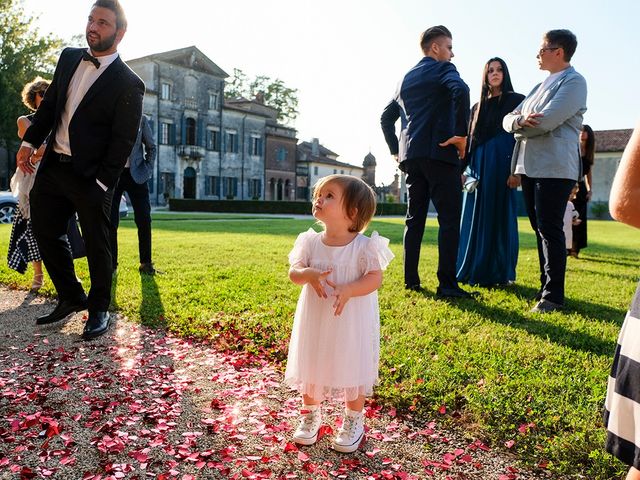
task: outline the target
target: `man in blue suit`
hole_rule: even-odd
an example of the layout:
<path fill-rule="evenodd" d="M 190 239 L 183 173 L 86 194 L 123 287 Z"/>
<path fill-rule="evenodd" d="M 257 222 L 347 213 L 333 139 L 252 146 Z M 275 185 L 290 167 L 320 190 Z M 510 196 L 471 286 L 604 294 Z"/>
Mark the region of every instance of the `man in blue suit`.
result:
<path fill-rule="evenodd" d="M 152 174 L 155 156 L 157 149 L 147 117 L 143 115 L 141 121 L 134 146 L 115 189 L 111 213 L 111 225 L 110 240 L 113 266 L 113 270 L 116 271 L 118 263 L 117 231 L 119 223 L 119 202 L 123 193 L 127 192 L 134 211 L 134 217 L 138 233 L 139 253 L 140 265 L 138 270 L 142 273 L 152 275 L 156 273 L 152 260 L 151 243 L 151 224 L 149 192 L 147 183 Z"/>
<path fill-rule="evenodd" d="M 434 26 L 422 33 L 420 45 L 425 57 L 404 76 L 393 98 L 385 108 L 381 118 L 381 126 L 392 155 L 399 164 L 399 168 L 407 174 L 408 204 L 404 236 L 404 270 L 405 288 L 418 291 L 422 289 L 418 272 L 420 251 L 430 199 L 438 212 L 439 231 L 438 242 L 439 258 L 437 275 L 439 282 L 436 294 L 441 297 L 470 297 L 469 293 L 459 288 L 456 277 L 456 260 L 459 241 L 459 224 L 461 212 L 461 158 L 464 158 L 469 112 L 469 89 L 450 60 L 454 55 L 452 49 L 452 35 L 445 26 Z M 396 137 L 395 124 L 399 117 L 401 121 L 400 139 Z"/>

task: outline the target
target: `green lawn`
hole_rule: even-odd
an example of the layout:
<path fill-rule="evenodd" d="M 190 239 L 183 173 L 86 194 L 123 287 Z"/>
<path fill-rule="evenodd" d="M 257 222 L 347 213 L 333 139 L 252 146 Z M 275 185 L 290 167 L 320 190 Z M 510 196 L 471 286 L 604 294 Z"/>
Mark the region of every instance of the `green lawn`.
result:
<path fill-rule="evenodd" d="M 445 421 L 462 423 L 471 433 L 490 441 L 495 448 L 504 448 L 504 442 L 515 441 L 511 449 L 529 466 L 545 463 L 553 473 L 579 473 L 590 479 L 616 478 L 625 468 L 603 452 L 604 433 L 601 416 L 607 377 L 619 329 L 640 275 L 638 251 L 640 236 L 635 230 L 613 222 L 589 221 L 589 248 L 583 251 L 580 259 L 569 259 L 567 282 L 568 311 L 544 316 L 527 313 L 537 289 L 538 271 L 534 237 L 526 221 L 520 220 L 521 243 L 517 283 L 509 288 L 479 289 L 478 301 L 445 302 L 435 299 L 437 253 L 435 220 L 430 218 L 422 252 L 421 275 L 427 294 L 407 292 L 402 288 L 402 220 L 380 218 L 371 227 L 390 239 L 396 258 L 388 268 L 380 294 L 382 326 L 381 384 L 376 392 L 382 401 L 434 415 L 445 405 Z M 210 216 L 192 215 L 158 215 L 154 225 L 154 262 L 164 275 L 141 278 L 137 271 L 137 236 L 132 219 L 122 221 L 120 233 L 120 269 L 116 280 L 114 304 L 125 316 L 188 335 L 217 338 L 220 345 L 259 350 L 283 361 L 299 288 L 287 280 L 287 255 L 297 234 L 314 225 L 312 220 Z M 0 268 L 0 282 L 27 288 L 31 277 L 9 271 L 4 261 Z M 0 225 L 0 251 L 6 251 L 11 226 Z M 86 262 L 78 261 L 78 275 L 88 285 Z M 49 280 L 44 292 L 54 294 Z"/>

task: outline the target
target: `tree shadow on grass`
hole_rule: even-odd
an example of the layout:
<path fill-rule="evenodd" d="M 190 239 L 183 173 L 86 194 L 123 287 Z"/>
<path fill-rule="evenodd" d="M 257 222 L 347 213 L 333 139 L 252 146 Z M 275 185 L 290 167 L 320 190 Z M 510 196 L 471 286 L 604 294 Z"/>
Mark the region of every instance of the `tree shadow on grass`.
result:
<path fill-rule="evenodd" d="M 511 310 L 495 305 L 484 304 L 480 301 L 468 301 L 456 302 L 456 307 L 462 310 L 475 313 L 489 321 L 525 331 L 530 334 L 563 346 L 597 355 L 612 356 L 616 347 L 616 339 L 608 340 L 554 323 L 555 314 L 534 314 Z M 621 326 L 624 318 L 624 312 L 616 309 L 608 309 L 615 313 L 615 323 Z M 567 311 L 558 315 L 563 315 L 574 310 L 570 302 Z M 599 309 L 603 308 L 598 305 Z"/>
<path fill-rule="evenodd" d="M 614 258 L 610 256 L 604 257 L 581 256 L 576 260 L 579 262 L 586 262 L 603 263 L 625 267 L 629 267 L 636 268 L 640 266 L 640 262 L 638 262 L 637 257 L 637 251 L 636 253 L 636 257 L 628 256 L 630 257 L 618 257 Z"/>
<path fill-rule="evenodd" d="M 498 305 L 490 305 L 483 303 L 481 299 L 453 299 L 445 301 L 454 308 L 477 314 L 485 320 L 525 331 L 530 334 L 563 346 L 597 355 L 612 356 L 616 346 L 616 339 L 608 340 L 554 323 L 555 315 L 565 315 L 575 312 L 595 321 L 605 321 L 621 327 L 626 312 L 623 310 L 583 301 L 576 302 L 569 300 L 566 309 L 563 313 L 542 315 L 529 313 L 525 310 L 521 311 L 512 309 L 502 308 Z M 512 292 L 516 296 L 527 301 L 531 299 L 531 307 L 534 303 L 533 298 L 538 290 L 534 288 L 516 284 L 508 286 L 493 288 Z M 424 289 L 419 294 L 426 299 L 439 299 L 434 293 Z M 597 317 L 593 317 L 593 312 L 598 312 Z"/>

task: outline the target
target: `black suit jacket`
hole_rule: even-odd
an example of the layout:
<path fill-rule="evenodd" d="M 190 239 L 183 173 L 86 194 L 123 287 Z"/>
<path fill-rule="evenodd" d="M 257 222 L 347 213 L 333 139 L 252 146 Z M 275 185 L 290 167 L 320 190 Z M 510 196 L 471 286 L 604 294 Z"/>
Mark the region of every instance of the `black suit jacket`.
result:
<path fill-rule="evenodd" d="M 117 181 L 135 142 L 142 111 L 142 104 L 145 88 L 142 81 L 118 56 L 88 90 L 78 106 L 69 124 L 69 136 L 73 167 L 77 174 L 89 179 L 96 179 L 109 188 L 114 187 Z M 60 56 L 52 81 L 33 119 L 33 123 L 25 133 L 23 140 L 37 147 L 42 143 L 51 132 L 52 136 L 45 151 L 40 170 L 46 169 L 51 156 L 55 132 L 60 124 L 61 118 L 67 99 L 67 90 L 72 77 L 82 58 L 83 48 L 66 48 Z"/>
<path fill-rule="evenodd" d="M 398 154 L 400 162 L 414 158 L 427 158 L 454 164 L 460 164 L 455 146 L 440 147 L 439 144 L 454 136 L 466 136 L 469 114 L 469 88 L 460 77 L 454 65 L 449 62 L 440 62 L 426 56 L 406 74 L 399 86 L 394 97 L 385 108 L 381 117 L 381 126 L 387 143 L 392 154 Z M 400 138 L 396 137 L 395 123 L 399 117 L 401 121 Z"/>

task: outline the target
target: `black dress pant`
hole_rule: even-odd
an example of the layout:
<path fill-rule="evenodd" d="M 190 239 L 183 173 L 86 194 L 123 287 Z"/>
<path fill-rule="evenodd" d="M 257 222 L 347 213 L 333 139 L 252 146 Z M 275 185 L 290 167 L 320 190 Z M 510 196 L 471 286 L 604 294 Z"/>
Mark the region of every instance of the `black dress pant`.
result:
<path fill-rule="evenodd" d="M 86 178 L 76 173 L 71 163 L 59 163 L 57 159 L 52 158 L 43 170 L 39 171 L 30 195 L 32 225 L 36 240 L 45 266 L 57 291 L 59 300 L 77 302 L 87 299 L 89 311 L 107 311 L 110 303 L 111 295 L 111 255 L 109 243 L 110 215 L 113 190 L 104 191 L 94 178 Z M 73 213 L 77 212 L 85 244 L 91 282 L 91 287 L 87 298 L 81 285 L 76 278 L 72 254 L 67 237 L 68 222 Z"/>
<path fill-rule="evenodd" d="M 540 270 L 541 298 L 560 305 L 564 305 L 564 291 L 567 256 L 565 238 L 563 227 L 564 214 L 570 193 L 576 182 L 576 180 L 552 178 L 532 178 L 521 174 L 521 181 L 525 204 L 530 223 L 536 235 Z"/>
<path fill-rule="evenodd" d="M 462 205 L 460 170 L 459 166 L 425 158 L 415 158 L 404 161 L 402 166 L 407 175 L 408 197 L 408 209 L 405 223 L 404 242 L 404 267 L 405 287 L 420 285 L 418 270 L 420 251 L 430 200 L 433 201 L 438 217 L 439 228 L 438 239 L 438 250 L 439 254 L 437 275 L 440 287 L 444 289 L 458 288 L 456 276 L 456 264 L 460 232 L 460 220 Z"/>
<path fill-rule="evenodd" d="M 113 266 L 114 270 L 117 266 L 118 253 L 117 236 L 117 231 L 119 224 L 119 204 L 121 196 L 125 192 L 127 193 L 134 212 L 134 217 L 137 228 L 138 235 L 139 257 L 141 263 L 152 263 L 151 250 L 151 210 L 149 198 L 149 190 L 146 182 L 139 184 L 135 182 L 131 176 L 129 168 L 124 168 L 114 192 L 114 199 L 111 212 L 111 229 L 110 238 Z"/>

